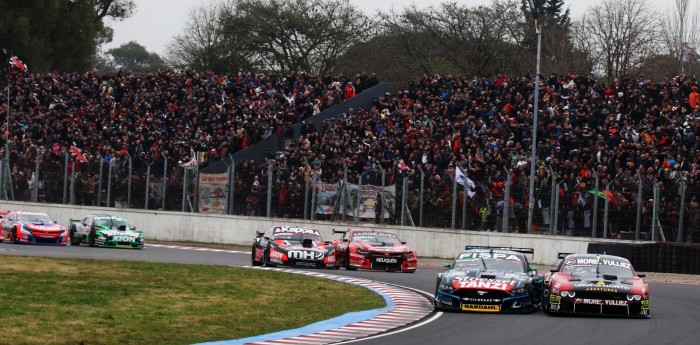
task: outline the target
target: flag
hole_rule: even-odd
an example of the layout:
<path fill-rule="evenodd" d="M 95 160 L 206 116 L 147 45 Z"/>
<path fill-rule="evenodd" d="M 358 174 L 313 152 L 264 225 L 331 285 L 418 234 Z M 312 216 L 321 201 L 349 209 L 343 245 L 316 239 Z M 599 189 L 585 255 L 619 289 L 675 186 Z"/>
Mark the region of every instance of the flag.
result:
<path fill-rule="evenodd" d="M 475 183 L 470 179 L 465 176 L 460 168 L 456 168 L 458 169 L 455 169 L 455 181 L 461 185 L 464 185 L 466 179 L 467 187 L 467 193 L 470 198 L 474 196 L 475 194 Z"/>
<path fill-rule="evenodd" d="M 28 68 L 29 67 L 20 60 L 20 59 L 15 56 L 12 56 L 9 61 L 9 64 L 25 72 L 27 72 Z"/>
<path fill-rule="evenodd" d="M 191 149 L 191 156 L 189 157 L 189 161 L 183 162 L 184 161 L 179 161 L 178 166 L 188 169 L 194 169 L 198 167 L 198 159 L 197 154 L 193 151 L 195 150 Z"/>
<path fill-rule="evenodd" d="M 79 162 L 83 163 L 87 163 L 88 161 L 84 156 L 81 151 L 81 150 L 74 146 L 71 146 L 69 150 L 70 150 L 71 153 L 75 155 Z"/>
<path fill-rule="evenodd" d="M 404 163 L 403 159 L 400 159 L 399 162 L 399 168 L 402 170 L 409 170 L 409 168 L 405 162 Z"/>

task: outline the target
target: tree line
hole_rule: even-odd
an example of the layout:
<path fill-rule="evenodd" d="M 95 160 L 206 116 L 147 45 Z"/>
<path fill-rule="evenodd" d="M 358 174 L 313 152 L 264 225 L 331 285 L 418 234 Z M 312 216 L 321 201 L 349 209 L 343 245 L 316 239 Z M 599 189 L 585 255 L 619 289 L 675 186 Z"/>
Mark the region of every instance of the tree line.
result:
<path fill-rule="evenodd" d="M 381 79 L 401 84 L 427 74 L 488 75 L 502 73 L 510 75 L 526 75 L 534 70 L 537 41 L 536 27 L 542 34 L 541 70 L 551 74 L 590 73 L 611 79 L 640 74 L 654 78 L 697 71 L 695 48 L 700 40 L 698 1 L 674 0 L 662 11 L 646 0 L 604 0 L 591 7 L 579 18 L 572 18 L 564 0 L 534 0 L 540 15 L 535 23 L 526 0 L 494 0 L 488 5 L 478 6 L 454 2 L 445 2 L 437 6 L 422 8 L 414 6 L 367 15 L 345 0 L 227 0 L 206 3 L 190 9 L 184 30 L 174 34 L 163 58 L 134 41 L 100 54 L 99 47 L 111 40 L 112 30 L 103 22 L 107 18 L 122 20 L 128 18 L 135 10 L 134 0 L 48 0 L 40 2 L 11 0 L 0 0 L 0 48 L 9 48 L 26 59 L 35 71 L 82 71 L 92 68 L 128 68 L 139 72 L 166 68 L 212 70 L 219 73 L 243 70 L 274 71 L 306 71 L 320 74 L 369 71 L 376 72 Z"/>

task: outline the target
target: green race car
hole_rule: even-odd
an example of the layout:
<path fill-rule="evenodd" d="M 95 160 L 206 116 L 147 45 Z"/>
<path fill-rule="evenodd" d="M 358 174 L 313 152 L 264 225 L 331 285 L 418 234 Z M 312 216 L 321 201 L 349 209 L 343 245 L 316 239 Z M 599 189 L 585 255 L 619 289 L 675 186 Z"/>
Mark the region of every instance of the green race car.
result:
<path fill-rule="evenodd" d="M 69 233 L 71 245 L 77 246 L 84 242 L 91 246 L 131 248 L 140 249 L 144 247 L 144 234 L 140 231 L 136 231 L 135 227 L 129 225 L 125 219 L 117 216 L 102 214 L 89 215 L 82 220 L 72 219 L 70 221 Z"/>

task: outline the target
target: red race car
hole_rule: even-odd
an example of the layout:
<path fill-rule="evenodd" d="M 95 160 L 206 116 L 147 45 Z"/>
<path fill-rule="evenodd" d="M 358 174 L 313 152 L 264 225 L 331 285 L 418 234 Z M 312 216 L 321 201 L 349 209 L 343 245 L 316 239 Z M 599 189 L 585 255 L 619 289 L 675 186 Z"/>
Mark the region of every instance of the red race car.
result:
<path fill-rule="evenodd" d="M 332 241 L 336 249 L 336 265 L 344 267 L 348 270 L 365 269 L 372 270 L 395 271 L 399 271 L 411 273 L 415 272 L 417 268 L 417 260 L 416 251 L 405 245 L 405 242 L 401 241 L 396 234 L 390 231 L 382 230 L 365 229 L 339 230 L 334 229 L 332 233 L 342 233 L 343 237 L 339 240 Z"/>
<path fill-rule="evenodd" d="M 5 240 L 17 243 L 39 244 L 60 245 L 68 245 L 69 237 L 67 229 L 51 219 L 46 213 L 40 212 L 8 211 L 3 217 L 2 226 L 0 232 L 0 242 Z"/>
<path fill-rule="evenodd" d="M 256 232 L 256 237 L 254 240 L 251 252 L 251 264 L 255 266 L 275 266 L 279 265 L 312 267 L 323 268 L 335 268 L 335 248 L 329 243 L 323 241 L 318 230 L 310 228 L 300 227 L 276 226 L 268 229 L 264 232 Z"/>
<path fill-rule="evenodd" d="M 568 254 L 562 253 L 558 256 L 562 260 L 555 269 L 544 275 L 543 310 L 551 314 L 559 313 L 576 314 L 626 316 L 650 318 L 649 301 L 649 285 L 643 281 L 644 274 L 635 272 L 630 262 L 626 258 L 610 255 L 586 254 Z"/>

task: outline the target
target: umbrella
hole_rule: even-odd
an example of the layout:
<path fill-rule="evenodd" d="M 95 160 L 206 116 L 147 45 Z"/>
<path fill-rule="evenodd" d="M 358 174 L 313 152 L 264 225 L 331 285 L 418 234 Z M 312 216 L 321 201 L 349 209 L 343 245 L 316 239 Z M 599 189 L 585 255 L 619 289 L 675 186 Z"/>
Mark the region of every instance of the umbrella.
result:
<path fill-rule="evenodd" d="M 608 198 L 609 202 L 613 203 L 617 206 L 618 201 L 612 192 L 608 190 L 600 190 L 596 191 L 595 189 L 590 189 L 592 190 L 588 190 L 588 193 L 599 196 L 600 197 L 604 199 Z"/>

